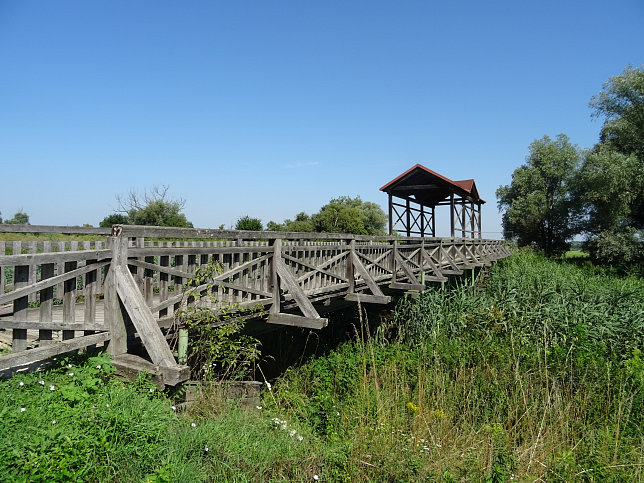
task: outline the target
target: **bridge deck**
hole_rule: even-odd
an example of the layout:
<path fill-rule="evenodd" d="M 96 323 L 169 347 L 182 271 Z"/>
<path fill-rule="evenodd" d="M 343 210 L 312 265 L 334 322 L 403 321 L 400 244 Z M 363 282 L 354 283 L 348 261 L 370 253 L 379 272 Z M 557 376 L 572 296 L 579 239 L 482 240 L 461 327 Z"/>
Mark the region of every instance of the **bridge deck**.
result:
<path fill-rule="evenodd" d="M 171 326 L 177 312 L 190 305 L 201 304 L 233 316 L 263 317 L 270 323 L 319 328 L 326 326 L 327 320 L 319 315 L 315 304 L 337 298 L 366 303 L 388 303 L 390 299 L 381 290 L 382 285 L 397 290 L 422 290 L 426 283 L 445 281 L 447 275 L 460 274 L 465 269 L 487 265 L 509 254 L 502 242 L 494 240 L 382 237 L 365 237 L 349 235 L 172 229 L 117 226 L 107 241 L 54 243 L 40 242 L 0 242 L 0 293 L 0 340 L 9 338 L 13 354 L 0 356 L 0 370 L 82 346 L 84 338 L 88 345 L 110 340 L 108 348 L 114 355 L 128 352 L 126 323 L 132 322 L 154 363 L 164 367 L 176 365 L 160 328 Z"/>

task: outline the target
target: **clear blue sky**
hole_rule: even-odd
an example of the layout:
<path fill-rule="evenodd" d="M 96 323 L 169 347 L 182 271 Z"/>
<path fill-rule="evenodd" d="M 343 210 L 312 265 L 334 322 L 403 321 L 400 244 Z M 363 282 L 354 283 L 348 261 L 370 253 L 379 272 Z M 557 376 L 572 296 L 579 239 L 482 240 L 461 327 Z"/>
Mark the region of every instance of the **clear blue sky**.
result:
<path fill-rule="evenodd" d="M 511 180 L 512 171 L 524 162 L 530 142 L 545 135 L 567 134 L 581 148 L 596 143 L 602 120 L 592 120 L 588 102 L 609 77 L 621 73 L 625 66 L 644 64 L 644 1 L 373 1 L 45 1 L 0 0 L 0 210 L 6 219 L 20 209 L 28 213 L 32 224 L 96 224 L 116 206 L 115 195 L 163 184 L 169 185 L 172 195 L 186 199 L 185 214 L 198 227 L 230 226 L 243 214 L 280 222 L 302 210 L 312 214 L 333 197 L 348 195 L 379 203 L 386 210 L 386 196 L 378 188 L 418 162 L 452 179 L 474 178 L 484 200 L 483 227 L 490 237 L 500 237 L 500 221 L 494 191 Z"/>

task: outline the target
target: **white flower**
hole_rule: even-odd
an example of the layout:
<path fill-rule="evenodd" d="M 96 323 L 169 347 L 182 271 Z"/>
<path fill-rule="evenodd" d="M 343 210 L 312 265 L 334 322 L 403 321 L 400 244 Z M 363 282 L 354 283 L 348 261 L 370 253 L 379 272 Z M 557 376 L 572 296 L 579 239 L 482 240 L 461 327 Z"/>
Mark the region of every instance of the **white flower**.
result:
<path fill-rule="evenodd" d="M 25 407 L 21 407 L 20 411 L 21 413 L 26 411 L 26 408 Z"/>
<path fill-rule="evenodd" d="M 67 375 L 71 376 L 74 376 L 74 372 L 71 372 Z"/>
<path fill-rule="evenodd" d="M 50 391 L 54 391 L 55 390 L 55 386 L 54 385 L 50 385 L 49 388 Z"/>
<path fill-rule="evenodd" d="M 269 391 L 273 390 L 272 389 L 272 385 L 267 381 L 266 380 L 266 385 Z"/>
<path fill-rule="evenodd" d="M 281 425 L 281 429 L 286 430 L 287 426 L 286 422 L 284 420 Z"/>
<path fill-rule="evenodd" d="M 196 423 L 192 422 L 194 423 L 191 423 L 191 427 L 194 428 L 196 427 Z"/>
<path fill-rule="evenodd" d="M 149 391 L 151 393 L 155 392 L 154 391 L 154 388 L 150 388 Z"/>
<path fill-rule="evenodd" d="M 68 364 L 67 366 L 68 368 L 72 368 L 72 364 Z"/>
<path fill-rule="evenodd" d="M 97 369 L 101 369 L 101 365 L 97 365 L 96 368 Z"/>
<path fill-rule="evenodd" d="M 291 437 L 296 436 L 294 435 L 298 432 L 294 429 L 290 431 L 289 434 Z"/>
<path fill-rule="evenodd" d="M 20 387 L 24 386 L 24 382 L 22 381 L 20 381 L 19 384 Z"/>
<path fill-rule="evenodd" d="M 109 408 L 111 406 L 108 404 L 106 404 L 106 408 Z"/>
<path fill-rule="evenodd" d="M 263 409 L 262 406 L 258 406 L 260 405 L 256 406 L 257 411 L 258 410 L 262 410 Z"/>
<path fill-rule="evenodd" d="M 51 424 L 54 425 L 58 422 L 56 420 L 52 420 Z"/>
<path fill-rule="evenodd" d="M 204 451 L 206 454 L 209 450 L 207 446 L 206 447 L 205 445 Z"/>
<path fill-rule="evenodd" d="M 317 481 L 319 480 L 319 476 L 316 474 L 314 474 L 313 477 L 314 480 Z"/>
<path fill-rule="evenodd" d="M 298 441 L 302 441 L 303 440 L 303 436 L 299 435 L 297 437 Z"/>
<path fill-rule="evenodd" d="M 44 386 L 45 384 L 44 380 L 40 380 L 39 383 L 40 385 Z"/>
<path fill-rule="evenodd" d="M 176 409 L 176 406 L 172 405 L 174 406 L 171 406 L 171 409 L 174 411 L 176 411 L 177 407 Z"/>

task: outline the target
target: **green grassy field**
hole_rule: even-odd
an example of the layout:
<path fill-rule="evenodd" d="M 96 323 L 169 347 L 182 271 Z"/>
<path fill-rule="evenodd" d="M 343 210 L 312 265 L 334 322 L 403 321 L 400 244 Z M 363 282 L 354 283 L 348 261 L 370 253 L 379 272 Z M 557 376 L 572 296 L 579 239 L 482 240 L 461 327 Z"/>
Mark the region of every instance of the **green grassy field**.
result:
<path fill-rule="evenodd" d="M 214 394 L 182 413 L 173 410 L 173 399 L 156 391 L 149 382 L 125 383 L 111 377 L 107 358 L 56 361 L 59 367 L 48 372 L 20 375 L 1 382 L 0 473 L 13 481 L 409 481 L 640 481 L 644 479 L 644 330 L 644 282 L 636 277 L 616 277 L 595 269 L 548 261 L 525 251 L 496 264 L 476 286 L 464 284 L 426 290 L 417 299 L 403 298 L 390 316 L 378 321 L 356 318 L 353 338 L 322 355 L 292 367 L 265 389 L 258 409 L 242 410 Z"/>

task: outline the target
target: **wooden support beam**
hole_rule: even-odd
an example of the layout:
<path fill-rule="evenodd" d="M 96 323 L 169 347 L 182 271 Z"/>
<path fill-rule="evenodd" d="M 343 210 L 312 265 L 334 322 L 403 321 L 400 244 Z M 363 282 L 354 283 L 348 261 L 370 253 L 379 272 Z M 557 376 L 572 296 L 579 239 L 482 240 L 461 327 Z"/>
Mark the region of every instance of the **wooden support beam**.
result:
<path fill-rule="evenodd" d="M 420 284 L 394 282 L 389 285 L 390 288 L 398 290 L 415 291 L 422 291 L 426 288 L 424 284 Z"/>
<path fill-rule="evenodd" d="M 404 272 L 406 277 L 408 278 L 412 285 L 414 285 L 423 287 L 422 289 L 418 289 L 420 290 L 424 289 L 424 283 L 422 285 L 416 278 L 414 274 L 404 262 L 402 257 L 398 251 L 396 254 L 396 260 Z M 415 290 L 417 289 L 412 289 Z"/>
<path fill-rule="evenodd" d="M 304 292 L 282 258 L 281 249 L 281 239 L 276 239 L 274 243 L 274 252 L 272 261 L 273 303 L 269 312 L 268 323 L 296 326 L 319 329 L 328 326 L 328 319 L 320 317 L 308 297 Z M 298 307 L 302 311 L 303 316 L 281 313 L 281 287 L 289 292 Z"/>
<path fill-rule="evenodd" d="M 391 303 L 391 297 L 382 295 L 373 295 L 361 293 L 350 293 L 345 296 L 344 300 L 363 303 L 369 303 L 380 304 L 385 305 Z"/>
<path fill-rule="evenodd" d="M 47 345 L 10 354 L 0 357 L 0 370 L 5 370 L 42 361 L 51 357 L 99 343 L 109 340 L 110 336 L 109 331 L 96 334 L 90 335 L 53 343 Z"/>
<path fill-rule="evenodd" d="M 113 266 L 116 287 L 116 291 L 125 309 L 141 339 L 153 363 L 160 366 L 170 367 L 176 364 L 171 351 L 152 314 L 131 273 L 123 266 Z"/>
<path fill-rule="evenodd" d="M 322 329 L 328 325 L 328 318 L 313 318 L 284 313 L 270 313 L 266 322 L 273 324 L 285 325 L 317 329 Z"/>

